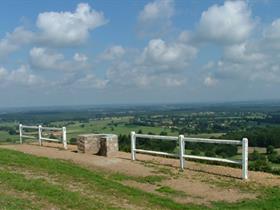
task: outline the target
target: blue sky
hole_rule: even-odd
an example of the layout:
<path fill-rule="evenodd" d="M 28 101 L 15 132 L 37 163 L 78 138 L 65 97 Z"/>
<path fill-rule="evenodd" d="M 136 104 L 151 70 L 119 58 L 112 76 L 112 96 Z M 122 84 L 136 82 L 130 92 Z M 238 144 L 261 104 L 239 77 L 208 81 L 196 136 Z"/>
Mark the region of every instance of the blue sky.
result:
<path fill-rule="evenodd" d="M 181 0 L 127 1 L 70 1 L 20 1 L 1 1 L 0 14 L 0 107 L 15 106 L 101 104 L 203 102 L 275 99 L 279 99 L 280 75 L 280 2 L 276 0 L 220 1 L 185 1 Z"/>

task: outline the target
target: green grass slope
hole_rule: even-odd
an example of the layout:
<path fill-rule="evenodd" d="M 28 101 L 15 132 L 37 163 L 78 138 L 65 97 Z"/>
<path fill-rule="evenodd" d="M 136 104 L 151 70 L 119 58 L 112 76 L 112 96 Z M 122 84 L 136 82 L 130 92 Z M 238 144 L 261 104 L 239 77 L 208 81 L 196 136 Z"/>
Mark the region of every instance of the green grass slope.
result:
<path fill-rule="evenodd" d="M 84 209 L 149 209 L 206 209 L 211 207 L 192 205 L 185 205 L 177 203 L 169 198 L 123 185 L 118 180 L 121 175 L 116 176 L 107 172 L 86 169 L 70 162 L 39 157 L 37 157 L 19 152 L 4 149 L 0 149 L 0 209 Z M 213 203 L 211 209 L 280 209 L 280 188 L 264 188 L 259 199 L 231 204 L 225 203 Z"/>

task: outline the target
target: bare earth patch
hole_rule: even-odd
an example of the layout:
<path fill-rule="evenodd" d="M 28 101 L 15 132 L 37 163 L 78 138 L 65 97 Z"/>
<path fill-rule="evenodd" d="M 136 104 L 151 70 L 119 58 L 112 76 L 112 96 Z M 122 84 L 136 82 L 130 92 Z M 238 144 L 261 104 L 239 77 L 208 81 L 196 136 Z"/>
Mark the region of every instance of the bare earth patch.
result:
<path fill-rule="evenodd" d="M 136 181 L 130 180 L 127 180 L 120 182 L 124 184 L 125 184 L 125 185 L 137 188 L 145 191 L 148 192 L 156 193 L 157 186 L 155 185 L 150 184 L 146 183 L 140 183 Z"/>
<path fill-rule="evenodd" d="M 254 199 L 259 195 L 255 193 L 254 188 L 259 188 L 263 186 L 280 186 L 280 177 L 271 174 L 258 172 L 249 172 L 249 181 L 244 181 L 240 179 L 241 173 L 241 169 L 228 167 L 204 164 L 186 161 L 186 169 L 182 172 L 178 172 L 179 160 L 161 157 L 150 156 L 150 155 L 137 154 L 137 161 L 130 161 L 130 153 L 119 152 L 115 157 L 111 158 L 85 154 L 76 153 L 76 147 L 71 145 L 67 151 L 57 147 L 58 145 L 49 143 L 42 147 L 35 145 L 2 145 L 1 147 L 16 150 L 34 155 L 58 159 L 68 160 L 91 169 L 98 169 L 116 173 L 120 173 L 131 176 L 138 176 L 164 175 L 168 178 L 155 183 L 142 183 L 130 180 L 119 181 L 126 185 L 141 189 L 145 191 L 163 195 L 155 190 L 161 186 L 166 186 L 178 191 L 184 192 L 187 196 L 180 196 L 175 194 L 167 196 L 175 200 L 176 202 L 185 203 L 211 204 L 212 201 L 218 201 L 235 202 L 246 199 Z"/>
<path fill-rule="evenodd" d="M 180 178 L 176 179 L 164 180 L 162 184 L 173 188 L 176 190 L 182 191 L 184 192 L 192 198 L 194 199 L 195 203 L 204 204 L 206 204 L 212 201 L 218 201 L 235 202 L 241 200 L 248 199 L 252 199 L 256 198 L 256 194 L 240 192 L 239 190 L 231 188 L 226 188 L 216 187 L 216 186 L 195 180 L 186 182 L 184 178 Z"/>

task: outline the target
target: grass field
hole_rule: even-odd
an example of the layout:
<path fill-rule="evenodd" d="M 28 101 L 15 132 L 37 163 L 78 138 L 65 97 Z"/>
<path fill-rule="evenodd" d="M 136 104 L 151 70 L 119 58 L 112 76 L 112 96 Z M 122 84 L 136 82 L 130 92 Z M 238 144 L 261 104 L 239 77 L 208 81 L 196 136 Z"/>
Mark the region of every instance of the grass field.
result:
<path fill-rule="evenodd" d="M 120 134 L 124 135 L 129 135 L 131 131 L 138 132 L 140 129 L 143 133 L 147 133 L 151 132 L 155 134 L 160 134 L 162 131 L 167 132 L 168 135 L 172 136 L 178 136 L 178 132 L 173 132 L 170 128 L 166 127 L 141 126 L 137 125 L 129 125 L 128 123 L 131 118 L 129 115 L 124 117 L 115 117 L 99 120 L 91 120 L 87 123 L 82 123 L 78 121 L 72 121 L 73 124 L 67 125 L 67 136 L 68 140 L 72 138 L 76 138 L 79 134 L 92 133 L 111 133 L 119 135 Z M 6 131 L 0 131 L 1 140 L 18 141 L 19 139 L 18 135 L 11 135 Z M 219 137 L 225 133 L 200 133 L 202 134 L 190 135 L 193 137 L 203 137 L 201 138 Z M 1 123 L 0 126 L 6 126 L 18 130 L 18 123 Z M 49 126 L 60 127 L 64 126 L 68 122 L 58 121 L 53 123 Z"/>
<path fill-rule="evenodd" d="M 155 127 L 149 126 L 127 125 L 129 118 L 130 117 L 121 117 L 123 118 L 108 119 L 95 121 L 91 121 L 88 123 L 80 123 L 76 122 L 75 124 L 67 126 L 68 131 L 69 129 L 69 135 L 68 133 L 69 138 L 74 137 L 75 137 L 79 134 L 87 132 L 104 133 L 113 133 L 118 135 L 121 134 L 129 135 L 131 131 L 135 131 L 142 130 L 143 133 L 153 132 L 152 133 L 158 134 L 162 131 L 166 131 L 169 135 L 179 135 L 176 133 L 172 133 L 170 129 L 168 128 Z M 114 122 L 113 124 L 110 122 Z"/>
<path fill-rule="evenodd" d="M 68 132 L 68 137 L 70 138 L 77 137 L 77 135 L 84 133 L 113 133 L 118 135 L 120 134 L 124 135 L 129 135 L 131 131 L 133 131 L 137 132 L 140 130 L 144 133 L 148 133 L 150 132 L 155 134 L 159 134 L 163 131 L 168 133 L 168 135 L 173 136 L 179 136 L 178 132 L 173 132 L 170 128 L 164 127 L 145 126 L 135 125 L 130 125 L 128 124 L 129 120 L 131 117 L 120 117 L 116 118 L 113 118 L 101 120 L 93 120 L 88 123 L 83 123 L 75 122 L 74 124 L 67 126 Z M 192 135 L 192 137 L 201 137 L 203 138 L 218 137 L 224 134 L 225 133 L 202 133 L 200 134 Z M 58 122 L 53 125 L 59 125 L 63 124 Z"/>
<path fill-rule="evenodd" d="M 122 179 L 128 179 L 125 175 L 106 172 L 98 170 L 90 170 L 69 162 L 39 157 L 4 149 L 0 149 L 0 209 L 100 209 L 253 209 L 280 209 L 280 191 L 279 187 L 267 187 L 257 188 L 260 194 L 259 199 L 242 201 L 234 203 L 215 202 L 209 207 L 191 204 L 186 205 L 178 203 L 164 195 L 173 195 L 183 196 L 182 192 L 173 190 L 162 186 L 158 190 L 162 195 L 147 192 L 131 187 L 126 186 L 118 181 Z"/>

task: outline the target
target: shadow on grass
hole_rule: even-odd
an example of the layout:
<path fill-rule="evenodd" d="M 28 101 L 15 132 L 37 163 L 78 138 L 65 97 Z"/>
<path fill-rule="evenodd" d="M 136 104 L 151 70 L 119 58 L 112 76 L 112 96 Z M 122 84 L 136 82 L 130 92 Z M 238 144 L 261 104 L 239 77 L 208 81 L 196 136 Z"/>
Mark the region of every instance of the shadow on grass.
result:
<path fill-rule="evenodd" d="M 178 169 L 178 171 L 182 172 L 191 171 L 198 172 L 206 174 L 213 175 L 226 178 L 232 178 L 240 180 L 242 180 L 241 173 L 241 168 L 240 171 L 240 177 L 235 175 L 219 173 L 211 171 L 208 171 L 200 168 L 200 169 L 191 168 L 189 167 L 185 167 L 183 171 L 179 169 L 179 158 L 178 161 L 178 166 L 174 166 L 173 164 L 169 163 L 159 163 L 155 161 L 152 160 L 152 158 L 150 160 L 146 160 L 140 159 L 135 160 L 135 161 L 141 163 L 146 164 L 148 163 L 153 164 L 156 166 L 164 166 Z M 187 161 L 190 162 L 203 165 L 213 165 L 213 167 L 217 166 L 221 166 L 219 165 L 215 165 L 212 163 L 206 164 L 208 163 L 204 163 L 193 161 Z M 158 157 L 166 158 L 170 160 L 174 160 L 175 158 L 174 159 L 169 157 L 157 156 L 151 155 L 151 157 Z M 118 158 L 126 160 L 131 160 L 130 158 L 126 157 L 118 157 Z M 227 166 L 230 168 L 233 168 L 231 167 Z M 226 167 L 225 165 L 224 167 Z"/>

